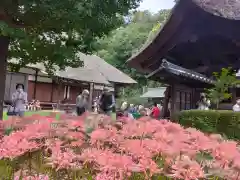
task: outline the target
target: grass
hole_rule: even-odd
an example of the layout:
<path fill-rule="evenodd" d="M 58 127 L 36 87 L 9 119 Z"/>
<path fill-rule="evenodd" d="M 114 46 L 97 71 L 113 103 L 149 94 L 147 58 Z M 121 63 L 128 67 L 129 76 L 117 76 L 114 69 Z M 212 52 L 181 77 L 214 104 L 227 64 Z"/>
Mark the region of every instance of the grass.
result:
<path fill-rule="evenodd" d="M 42 116 L 49 116 L 51 112 L 52 111 L 27 111 L 26 113 L 25 111 L 25 116 L 31 116 L 35 114 L 38 114 Z M 3 115 L 3 120 L 8 120 L 8 117 L 7 112 L 4 112 Z M 60 113 L 56 113 L 56 119 L 59 119 L 60 117 Z"/>
<path fill-rule="evenodd" d="M 25 114 L 25 116 L 31 116 L 37 114 L 41 115 L 42 116 L 49 116 L 52 111 L 26 111 Z M 3 112 L 3 120 L 8 120 L 7 112 Z M 111 116 L 111 117 L 115 122 L 116 118 L 116 113 L 112 113 Z M 56 113 L 56 117 L 55 117 L 57 120 L 60 119 L 60 113 Z"/>

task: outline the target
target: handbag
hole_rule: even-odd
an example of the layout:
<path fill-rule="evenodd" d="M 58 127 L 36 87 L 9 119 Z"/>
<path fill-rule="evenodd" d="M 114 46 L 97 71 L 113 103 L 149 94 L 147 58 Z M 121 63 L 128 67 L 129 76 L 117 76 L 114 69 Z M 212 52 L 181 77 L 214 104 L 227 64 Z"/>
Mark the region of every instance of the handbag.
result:
<path fill-rule="evenodd" d="M 10 106 L 7 113 L 8 116 L 17 116 L 18 114 L 17 110 L 16 112 L 16 107 L 14 106 Z"/>
<path fill-rule="evenodd" d="M 81 114 L 85 113 L 86 109 L 83 107 L 77 107 L 77 114 L 79 115 L 83 115 Z"/>

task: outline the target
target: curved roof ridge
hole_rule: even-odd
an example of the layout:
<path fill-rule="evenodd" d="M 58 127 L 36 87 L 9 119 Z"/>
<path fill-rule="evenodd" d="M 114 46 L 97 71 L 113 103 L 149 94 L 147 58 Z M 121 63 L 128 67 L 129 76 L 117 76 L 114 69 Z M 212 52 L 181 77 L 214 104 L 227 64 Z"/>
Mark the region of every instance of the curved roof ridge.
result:
<path fill-rule="evenodd" d="M 177 26 L 181 24 L 181 21 L 184 21 L 183 17 L 179 17 L 185 15 L 186 11 L 191 10 L 194 6 L 200 9 L 205 12 L 217 17 L 221 18 L 225 18 L 227 20 L 231 21 L 235 21 L 240 20 L 240 0 L 178 0 L 175 5 L 171 11 L 167 20 L 161 27 L 158 32 L 155 36 L 150 42 L 146 43 L 140 48 L 138 52 L 134 53 L 131 58 L 128 59 L 127 62 L 130 66 L 135 68 L 141 71 L 145 72 L 140 64 L 148 58 L 151 54 L 155 53 L 154 47 L 157 42 L 159 50 L 176 32 Z M 161 44 L 159 42 L 161 38 Z"/>
<path fill-rule="evenodd" d="M 193 2 L 204 10 L 214 15 L 222 17 L 227 19 L 236 20 L 240 20 L 240 1 L 238 0 L 192 0 Z"/>

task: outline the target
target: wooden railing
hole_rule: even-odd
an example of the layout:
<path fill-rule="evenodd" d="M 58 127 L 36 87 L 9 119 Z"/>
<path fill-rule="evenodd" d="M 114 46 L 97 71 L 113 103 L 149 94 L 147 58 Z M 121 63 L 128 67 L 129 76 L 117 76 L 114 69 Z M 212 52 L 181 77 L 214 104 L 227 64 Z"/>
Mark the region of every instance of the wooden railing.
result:
<path fill-rule="evenodd" d="M 41 105 L 42 110 L 54 110 L 58 109 L 59 110 L 70 111 L 75 109 L 76 105 L 77 104 L 60 103 L 61 104 L 56 103 L 42 102 L 40 102 L 40 107 Z"/>

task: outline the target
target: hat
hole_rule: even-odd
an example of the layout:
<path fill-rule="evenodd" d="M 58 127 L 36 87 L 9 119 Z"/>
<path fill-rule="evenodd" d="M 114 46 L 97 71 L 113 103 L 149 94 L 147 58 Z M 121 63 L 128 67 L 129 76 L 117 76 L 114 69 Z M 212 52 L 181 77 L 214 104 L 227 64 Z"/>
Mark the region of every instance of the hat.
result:
<path fill-rule="evenodd" d="M 82 94 L 85 95 L 89 95 L 89 91 L 86 89 L 82 91 Z"/>

